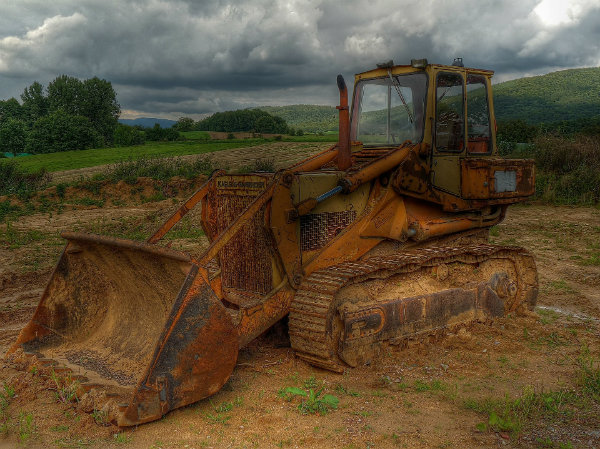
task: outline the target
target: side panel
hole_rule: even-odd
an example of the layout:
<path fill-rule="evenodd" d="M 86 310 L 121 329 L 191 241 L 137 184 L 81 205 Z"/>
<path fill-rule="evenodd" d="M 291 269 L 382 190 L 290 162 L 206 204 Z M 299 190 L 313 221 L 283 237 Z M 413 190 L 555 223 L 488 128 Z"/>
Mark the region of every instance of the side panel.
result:
<path fill-rule="evenodd" d="M 534 160 L 511 160 L 483 158 L 479 159 L 470 158 L 461 160 L 461 187 L 463 199 L 488 199 L 521 197 L 533 195 L 535 190 L 534 169 Z"/>
<path fill-rule="evenodd" d="M 461 185 L 460 176 L 460 161 L 458 156 L 439 156 L 434 158 L 432 166 L 432 179 L 433 185 L 437 188 L 458 196 L 460 196 Z"/>

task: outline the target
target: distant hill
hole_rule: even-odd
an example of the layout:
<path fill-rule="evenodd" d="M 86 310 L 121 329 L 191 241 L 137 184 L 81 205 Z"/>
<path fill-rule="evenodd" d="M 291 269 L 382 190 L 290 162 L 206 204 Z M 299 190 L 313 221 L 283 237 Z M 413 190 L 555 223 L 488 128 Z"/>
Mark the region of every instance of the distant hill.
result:
<path fill-rule="evenodd" d="M 521 119 L 531 124 L 548 123 L 594 117 L 600 117 L 600 67 L 594 68 L 574 69 L 559 71 L 540 76 L 522 78 L 501 83 L 494 85 L 494 103 L 497 120 Z"/>
<path fill-rule="evenodd" d="M 334 106 L 304 105 L 291 105 L 289 106 L 269 106 L 258 108 L 276 116 L 283 118 L 289 126 L 297 130 L 301 129 L 306 132 L 315 132 L 336 131 L 338 128 L 338 112 Z"/>
<path fill-rule="evenodd" d="M 150 118 L 142 117 L 144 118 L 130 119 L 119 119 L 119 123 L 131 126 L 141 126 L 145 128 L 150 128 L 154 127 L 155 123 L 157 123 L 163 128 L 171 128 L 177 121 L 166 119 Z"/>
<path fill-rule="evenodd" d="M 516 79 L 494 85 L 494 102 L 496 117 L 498 121 L 521 119 L 531 124 L 552 123 L 600 117 L 600 67 L 596 68 L 570 69 L 539 76 Z M 259 108 L 274 115 L 284 118 L 290 127 L 310 132 L 336 131 L 338 126 L 338 112 L 334 106 L 301 105 L 292 105 L 288 106 L 266 107 Z"/>

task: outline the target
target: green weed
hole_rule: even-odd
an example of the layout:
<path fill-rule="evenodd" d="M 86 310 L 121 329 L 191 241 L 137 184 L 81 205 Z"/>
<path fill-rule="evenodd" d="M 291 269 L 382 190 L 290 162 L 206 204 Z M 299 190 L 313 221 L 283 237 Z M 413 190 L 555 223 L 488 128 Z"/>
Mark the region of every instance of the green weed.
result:
<path fill-rule="evenodd" d="M 320 383 L 316 378 L 314 375 L 310 377 L 303 383 L 303 387 L 307 390 L 312 388 L 313 389 L 319 387 Z"/>
<path fill-rule="evenodd" d="M 463 406 L 468 409 L 488 415 L 487 423 L 477 425 L 477 429 L 482 431 L 488 428 L 495 431 L 502 431 L 518 434 L 528 422 L 536 418 L 554 418 L 558 417 L 567 418 L 572 416 L 575 408 L 580 404 L 575 392 L 566 390 L 537 392 L 529 387 L 524 390 L 522 395 L 512 400 L 507 394 L 502 400 L 488 398 L 479 400 L 469 399 L 464 400 Z"/>
<path fill-rule="evenodd" d="M 570 293 L 576 293 L 576 289 L 575 291 L 566 281 L 562 280 L 556 280 L 558 281 L 553 281 L 549 283 L 549 288 L 557 292 Z"/>
<path fill-rule="evenodd" d="M 303 398 L 298 406 L 298 410 L 303 414 L 313 414 L 318 413 L 324 416 L 331 409 L 337 409 L 340 400 L 335 396 L 328 394 L 322 395 L 324 389 L 322 386 L 316 393 L 312 388 L 307 391 L 297 387 L 288 387 L 279 389 L 278 396 L 289 402 L 293 400 L 297 395 Z"/>
<path fill-rule="evenodd" d="M 97 424 L 102 425 L 106 425 L 107 423 L 107 416 L 108 416 L 106 411 L 98 410 L 94 409 L 91 414 L 92 417 L 96 423 Z"/>
<path fill-rule="evenodd" d="M 424 381 L 420 380 L 416 380 L 414 384 L 414 388 L 416 392 L 437 391 L 442 391 L 446 390 L 447 386 L 442 382 L 438 380 L 434 380 L 428 383 Z"/>
<path fill-rule="evenodd" d="M 131 436 L 128 434 L 124 432 L 120 432 L 113 434 L 113 438 L 116 443 L 121 444 L 129 443 L 131 440 Z"/>
<path fill-rule="evenodd" d="M 585 394 L 592 397 L 595 401 L 600 401 L 600 361 L 594 359 L 590 354 L 589 348 L 586 345 L 582 350 L 580 355 L 577 360 L 578 368 L 579 366 L 579 383 L 584 393 Z"/>
<path fill-rule="evenodd" d="M 585 266 L 600 266 L 600 252 L 593 252 L 593 253 L 589 255 L 589 256 L 582 260 L 581 259 L 581 264 Z"/>
<path fill-rule="evenodd" d="M 239 407 L 243 405 L 243 398 L 237 396 L 233 402 L 229 402 L 225 401 L 219 404 L 216 404 L 211 401 L 210 402 L 213 411 L 205 413 L 205 417 L 209 422 L 214 423 L 225 425 L 230 420 L 232 416 L 228 413 L 232 411 L 235 407 Z"/>
<path fill-rule="evenodd" d="M 0 230 L 0 244 L 5 244 L 10 249 L 16 249 L 32 243 L 55 237 L 54 235 L 35 230 L 21 231 L 14 228 L 11 222 L 7 222 L 5 230 Z"/>
<path fill-rule="evenodd" d="M 39 168 L 37 171 L 29 172 L 21 167 L 15 160 L 5 161 L 0 162 L 0 195 L 9 195 L 14 194 L 23 199 L 29 198 L 33 192 L 49 184 L 51 177 L 44 168 Z"/>
<path fill-rule="evenodd" d="M 341 394 L 347 395 L 353 397 L 360 397 L 361 395 L 359 392 L 352 390 L 347 389 L 347 388 L 340 384 L 336 384 L 335 391 Z"/>
<path fill-rule="evenodd" d="M 72 201 L 74 204 L 78 204 L 86 206 L 95 206 L 101 208 L 104 206 L 105 201 L 102 199 L 95 199 L 87 197 L 83 197 L 85 198 L 75 199 Z"/>
<path fill-rule="evenodd" d="M 20 443 L 26 443 L 31 437 L 35 430 L 33 419 L 33 414 L 31 413 L 20 412 L 18 418 L 18 436 Z"/>
<path fill-rule="evenodd" d="M 546 325 L 554 322 L 558 319 L 559 315 L 558 313 L 553 310 L 549 309 L 539 308 L 539 306 L 536 310 L 536 311 L 540 317 L 542 324 Z"/>
<path fill-rule="evenodd" d="M 53 371 L 51 371 L 50 376 L 55 385 L 55 390 L 54 394 L 57 401 L 63 403 L 67 404 L 73 402 L 78 401 L 77 392 L 78 382 L 72 380 L 68 377 L 66 378 L 60 377 Z"/>

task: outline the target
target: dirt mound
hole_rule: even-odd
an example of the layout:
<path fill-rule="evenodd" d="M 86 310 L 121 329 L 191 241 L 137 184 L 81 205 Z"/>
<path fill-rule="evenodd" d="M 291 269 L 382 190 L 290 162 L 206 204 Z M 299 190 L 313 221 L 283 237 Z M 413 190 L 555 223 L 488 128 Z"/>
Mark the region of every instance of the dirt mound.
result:
<path fill-rule="evenodd" d="M 106 205 L 120 206 L 157 201 L 167 198 L 182 198 L 191 193 L 206 181 L 207 177 L 203 174 L 191 179 L 175 177 L 165 182 L 144 177 L 140 177 L 133 183 L 129 183 L 122 180 L 117 182 L 106 180 L 90 180 L 78 182 L 69 186 L 52 186 L 36 193 L 26 200 L 16 195 L 2 196 L 0 201 L 9 201 L 11 205 L 21 208 L 33 208 L 37 210 L 47 210 L 53 207 L 63 207 L 81 209 L 102 207 Z"/>

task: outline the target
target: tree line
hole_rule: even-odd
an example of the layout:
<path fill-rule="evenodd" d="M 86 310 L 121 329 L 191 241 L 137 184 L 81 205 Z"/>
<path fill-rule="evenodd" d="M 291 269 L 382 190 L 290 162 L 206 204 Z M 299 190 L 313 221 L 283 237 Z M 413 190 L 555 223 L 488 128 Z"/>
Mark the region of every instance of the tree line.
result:
<path fill-rule="evenodd" d="M 108 146 L 113 144 L 115 132 L 121 110 L 116 98 L 116 94 L 110 82 L 96 77 L 83 80 L 62 74 L 45 87 L 37 81 L 25 88 L 20 97 L 21 102 L 14 98 L 0 101 L 0 152 L 26 153 L 43 153 Z"/>
<path fill-rule="evenodd" d="M 289 134 L 291 130 L 284 119 L 280 117 L 272 115 L 265 111 L 258 109 L 245 109 L 241 110 L 218 112 L 200 121 L 195 121 L 188 117 L 181 117 L 173 127 L 179 131 L 203 131 L 226 132 L 247 132 L 273 134 Z"/>

